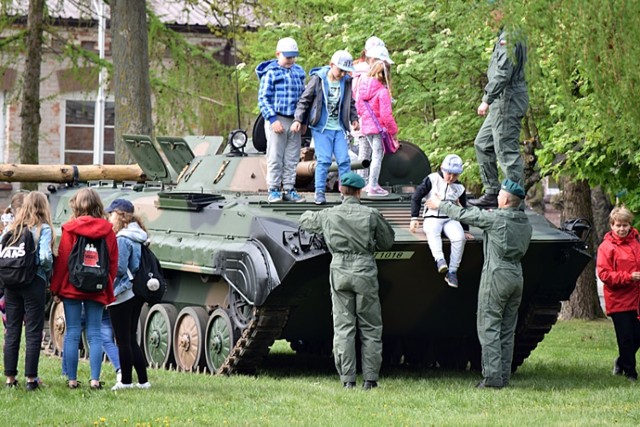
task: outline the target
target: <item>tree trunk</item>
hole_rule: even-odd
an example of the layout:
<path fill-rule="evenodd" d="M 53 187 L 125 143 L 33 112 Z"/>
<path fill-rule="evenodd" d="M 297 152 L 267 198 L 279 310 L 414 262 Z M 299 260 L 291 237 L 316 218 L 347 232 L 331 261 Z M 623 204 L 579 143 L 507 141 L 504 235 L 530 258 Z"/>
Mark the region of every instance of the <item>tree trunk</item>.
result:
<path fill-rule="evenodd" d="M 613 207 L 613 206 L 607 194 L 605 194 L 601 187 L 597 187 L 591 190 L 591 197 L 594 221 L 593 226 L 594 240 L 597 247 L 601 243 L 604 236 L 610 230 L 609 221 L 609 215 Z"/>
<path fill-rule="evenodd" d="M 29 4 L 27 37 L 26 41 L 27 47 L 27 55 L 25 65 L 22 106 L 20 114 L 21 120 L 21 142 L 19 154 L 19 162 L 25 164 L 39 164 L 38 150 L 39 126 L 41 122 L 40 109 L 40 88 L 42 45 L 42 38 L 44 15 L 44 6 L 45 0 L 30 0 Z M 21 186 L 26 189 L 33 190 L 38 186 L 32 183 Z"/>
<path fill-rule="evenodd" d="M 116 164 L 132 164 L 132 159 L 126 147 L 120 138 L 124 134 L 139 134 L 152 136 L 153 127 L 151 105 L 151 90 L 149 74 L 148 39 L 146 8 L 146 0 L 110 0 L 111 18 L 113 75 L 115 106 L 115 156 Z"/>
<path fill-rule="evenodd" d="M 568 301 L 563 302 L 560 317 L 564 319 L 571 319 L 576 318 L 589 320 L 604 317 L 597 292 L 594 260 L 592 259 L 587 265 L 577 281 L 575 289 Z M 586 181 L 571 181 L 565 178 L 563 182 L 563 197 L 564 201 L 563 214 L 564 219 L 585 218 L 593 225 L 593 218 L 590 187 Z M 594 233 L 592 232 L 587 240 L 588 250 L 595 259 Z"/>

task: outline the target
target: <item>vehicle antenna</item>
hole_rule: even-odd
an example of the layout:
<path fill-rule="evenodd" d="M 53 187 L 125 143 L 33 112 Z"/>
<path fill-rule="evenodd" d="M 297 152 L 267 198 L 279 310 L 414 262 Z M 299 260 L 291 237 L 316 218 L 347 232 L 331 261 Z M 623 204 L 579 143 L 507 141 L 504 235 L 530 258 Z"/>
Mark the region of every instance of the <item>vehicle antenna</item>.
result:
<path fill-rule="evenodd" d="M 232 16 L 232 25 L 233 31 L 232 36 L 232 40 L 233 60 L 235 72 L 236 94 L 236 101 L 237 119 L 238 129 L 242 128 L 241 127 L 240 107 L 239 86 L 239 81 L 237 61 L 237 46 L 236 42 L 237 30 L 236 22 L 237 8 L 235 0 L 233 3 Z"/>

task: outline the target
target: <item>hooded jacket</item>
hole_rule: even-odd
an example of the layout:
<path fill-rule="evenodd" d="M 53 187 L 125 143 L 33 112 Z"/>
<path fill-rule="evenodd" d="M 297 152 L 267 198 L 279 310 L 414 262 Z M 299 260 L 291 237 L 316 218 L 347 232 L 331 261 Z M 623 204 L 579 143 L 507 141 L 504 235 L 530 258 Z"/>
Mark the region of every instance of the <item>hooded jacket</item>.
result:
<path fill-rule="evenodd" d="M 80 216 L 62 225 L 62 233 L 58 250 L 58 256 L 55 261 L 51 283 L 51 293 L 60 297 L 78 300 L 92 300 L 104 305 L 107 305 L 114 301 L 113 284 L 118 266 L 118 247 L 111 223 L 105 219 L 88 216 Z M 68 262 L 71 251 L 79 235 L 94 238 L 105 238 L 109 254 L 109 278 L 106 289 L 98 292 L 84 292 L 76 288 L 69 280 L 69 273 Z"/>
<path fill-rule="evenodd" d="M 330 66 L 324 66 L 319 68 L 315 68 L 310 71 L 311 78 L 307 84 L 302 95 L 299 100 L 295 111 L 294 119 L 300 123 L 307 124 L 313 129 L 320 132 L 324 131 L 328 118 L 328 105 L 327 94 L 329 89 L 327 76 Z M 345 131 L 349 131 L 352 122 L 358 120 L 358 116 L 354 101 L 352 97 L 351 76 L 345 75 L 340 81 L 340 94 L 341 98 L 339 106 L 339 114 L 341 127 Z"/>
<path fill-rule="evenodd" d="M 640 271 L 640 237 L 638 231 L 632 227 L 629 233 L 625 238 L 620 238 L 612 231 L 606 233 L 601 244 L 598 249 L 596 267 L 597 275 L 604 284 L 604 295 L 607 314 L 630 311 L 638 312 L 640 308 L 640 281 L 632 281 L 631 272 Z"/>
<path fill-rule="evenodd" d="M 467 208 L 466 194 L 466 190 L 463 184 L 458 180 L 449 185 L 444 179 L 442 170 L 432 173 L 425 177 L 422 183 L 417 187 L 412 196 L 411 207 L 411 219 L 417 219 L 419 214 L 421 203 L 424 198 L 428 199 L 433 194 L 438 194 L 444 200 L 453 201 L 460 204 L 463 208 Z M 448 218 L 439 210 L 429 209 L 425 203 L 423 210 L 422 216 L 426 218 L 428 217 L 437 218 Z M 465 231 L 469 231 L 469 225 L 462 223 L 462 226 Z"/>
<path fill-rule="evenodd" d="M 114 282 L 114 294 L 116 298 L 115 304 L 121 303 L 133 298 L 134 294 L 132 290 L 132 278 L 139 269 L 141 256 L 141 245 L 148 239 L 148 234 L 141 228 L 137 222 L 131 222 L 128 226 L 117 233 L 118 257 L 118 266 L 116 278 Z"/>
<path fill-rule="evenodd" d="M 368 102 L 370 107 L 381 126 L 392 136 L 396 135 L 398 131 L 398 127 L 392 114 L 391 98 L 388 88 L 384 85 L 376 78 L 364 75 L 359 78 L 357 103 L 356 104 L 358 114 L 361 120 L 361 130 L 363 134 L 368 135 L 378 134 L 380 133 L 365 103 Z"/>
<path fill-rule="evenodd" d="M 305 70 L 300 66 L 295 64 L 290 68 L 286 68 L 279 65 L 277 59 L 261 62 L 255 70 L 260 82 L 258 97 L 258 103 L 262 116 L 271 123 L 277 120 L 276 114 L 293 117 L 296 107 L 297 102 L 305 87 Z"/>

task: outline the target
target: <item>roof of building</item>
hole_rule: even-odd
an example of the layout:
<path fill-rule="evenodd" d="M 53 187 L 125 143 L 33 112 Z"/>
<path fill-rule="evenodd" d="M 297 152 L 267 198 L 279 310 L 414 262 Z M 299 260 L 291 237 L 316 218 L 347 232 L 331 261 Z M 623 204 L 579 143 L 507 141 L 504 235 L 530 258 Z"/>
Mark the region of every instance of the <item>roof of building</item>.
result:
<path fill-rule="evenodd" d="M 224 1 L 213 2 L 205 0 L 194 2 L 187 2 L 183 0 L 147 0 L 148 7 L 166 24 L 185 26 L 227 26 L 231 24 L 231 13 L 221 12 L 224 7 Z M 97 6 L 101 0 L 46 0 L 49 16 L 54 19 L 70 20 L 93 21 L 98 19 Z M 29 0 L 13 0 L 6 13 L 11 16 L 28 16 Z M 243 2 L 237 14 L 245 21 L 240 25 L 247 26 L 247 21 L 252 22 L 252 8 L 247 4 L 252 2 Z M 105 11 L 108 20 L 110 14 L 109 7 L 105 2 Z"/>

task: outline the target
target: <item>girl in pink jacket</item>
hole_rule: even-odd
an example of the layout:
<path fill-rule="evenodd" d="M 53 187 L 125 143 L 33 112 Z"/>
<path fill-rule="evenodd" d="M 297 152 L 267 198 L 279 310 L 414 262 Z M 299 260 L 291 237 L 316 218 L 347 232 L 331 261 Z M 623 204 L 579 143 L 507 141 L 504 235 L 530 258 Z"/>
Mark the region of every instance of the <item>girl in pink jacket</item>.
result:
<path fill-rule="evenodd" d="M 393 63 L 389 57 L 386 47 L 379 46 L 371 49 L 368 56 L 375 59 L 367 75 L 360 77 L 356 106 L 361 122 L 361 130 L 371 148 L 371 162 L 369 170 L 369 179 L 368 184 L 365 188 L 369 196 L 385 196 L 389 193 L 381 187 L 378 182 L 382 159 L 384 154 L 381 137 L 371 112 L 372 111 L 381 127 L 387 131 L 394 139 L 398 131 L 397 125 L 393 117 L 392 112 L 389 78 L 389 65 Z"/>

